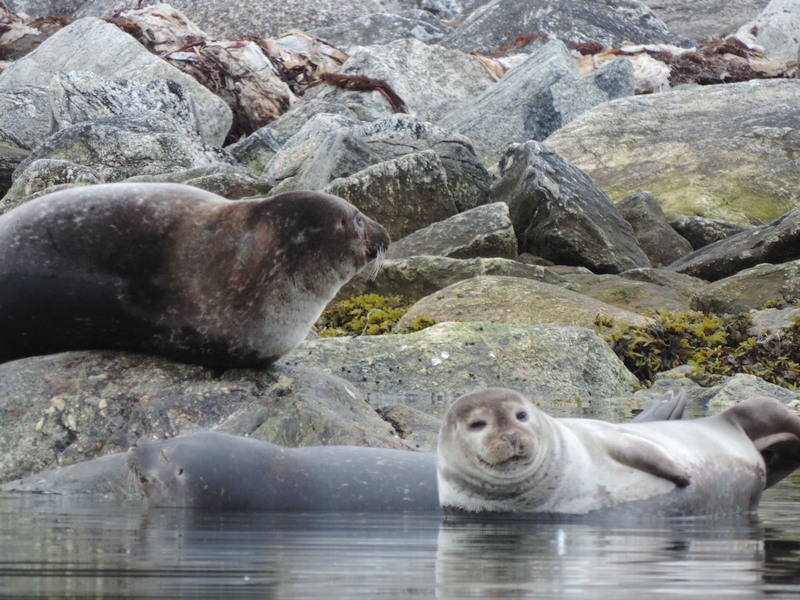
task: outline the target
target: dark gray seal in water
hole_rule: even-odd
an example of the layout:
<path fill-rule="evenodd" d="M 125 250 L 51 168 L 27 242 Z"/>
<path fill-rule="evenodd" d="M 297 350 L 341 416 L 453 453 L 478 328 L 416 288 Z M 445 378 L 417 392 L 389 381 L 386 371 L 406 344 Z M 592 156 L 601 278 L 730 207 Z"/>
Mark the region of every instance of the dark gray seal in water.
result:
<path fill-rule="evenodd" d="M 763 491 L 800 466 L 800 418 L 773 399 L 751 398 L 717 415 L 696 420 L 617 424 L 588 419 L 551 419 L 520 394 L 499 387 L 472 392 L 458 399 L 446 414 L 439 437 L 438 470 L 440 501 L 446 513 L 457 514 L 517 513 L 584 515 L 594 513 L 633 515 L 688 516 L 751 512 L 756 509 Z"/>
<path fill-rule="evenodd" d="M 0 216 L 0 362 L 29 356 L 79 349 L 119 349 L 139 351 L 210 366 L 233 367 L 269 365 L 300 342 L 341 286 L 373 259 L 382 257 L 391 240 L 383 228 L 343 199 L 318 192 L 289 192 L 268 198 L 232 201 L 190 186 L 154 183 L 121 183 L 73 188 L 36 198 Z"/>

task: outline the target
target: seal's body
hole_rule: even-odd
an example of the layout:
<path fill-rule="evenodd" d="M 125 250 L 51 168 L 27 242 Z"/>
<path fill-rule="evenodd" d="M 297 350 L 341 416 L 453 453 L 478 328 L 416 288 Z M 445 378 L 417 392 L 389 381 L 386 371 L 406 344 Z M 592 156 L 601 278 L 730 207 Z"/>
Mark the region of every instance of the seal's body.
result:
<path fill-rule="evenodd" d="M 446 513 L 485 513 L 600 514 L 686 516 L 752 512 L 757 508 L 762 491 L 800 466 L 800 418 L 774 400 L 756 397 L 714 416 L 690 421 L 663 421 L 642 423 L 614 424 L 588 419 L 555 419 L 544 414 L 518 393 L 496 387 L 462 396 L 450 409 L 441 428 L 438 451 L 439 498 Z"/>
<path fill-rule="evenodd" d="M 13 209 L 0 218 L 0 361 L 67 350 L 90 349 L 121 349 L 146 352 L 210 366 L 266 366 L 299 344 L 339 288 L 374 258 L 382 256 L 390 241 L 384 229 L 341 198 L 316 192 L 291 192 L 264 199 L 232 201 L 192 187 L 174 184 L 121 183 L 74 188 L 42 196 Z"/>
<path fill-rule="evenodd" d="M 157 442 L 141 441 L 128 451 L 128 464 L 139 480 L 149 503 L 154 506 L 233 510 L 396 513 L 440 513 L 436 483 L 436 459 L 434 454 L 403 450 L 345 446 L 325 446 L 288 448 L 256 440 L 215 432 L 200 432 Z"/>

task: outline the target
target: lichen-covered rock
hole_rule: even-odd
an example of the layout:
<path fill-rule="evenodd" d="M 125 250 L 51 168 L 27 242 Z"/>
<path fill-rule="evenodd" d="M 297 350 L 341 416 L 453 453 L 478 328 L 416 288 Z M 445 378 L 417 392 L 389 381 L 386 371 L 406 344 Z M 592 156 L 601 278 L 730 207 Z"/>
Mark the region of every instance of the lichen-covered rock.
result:
<path fill-rule="evenodd" d="M 0 198 L 5 195 L 12 184 L 12 174 L 19 164 L 30 154 L 30 150 L 23 148 L 21 144 L 13 137 L 4 133 L 0 127 Z M 1 211 L 2 204 L 0 204 Z"/>
<path fill-rule="evenodd" d="M 621 199 L 616 205 L 622 216 L 631 226 L 635 237 L 639 245 L 647 255 L 653 268 L 667 265 L 692 251 L 692 245 L 671 227 L 655 198 L 647 191 Z"/>
<path fill-rule="evenodd" d="M 392 239 L 400 238 L 420 228 L 445 219 L 459 212 L 447 184 L 447 176 L 441 161 L 433 149 L 409 154 L 370 166 L 348 177 L 335 179 L 326 186 L 323 191 L 343 198 L 380 223 L 386 223 L 386 228 Z"/>
<path fill-rule="evenodd" d="M 48 191 L 55 191 L 56 186 L 85 185 L 102 183 L 103 179 L 99 173 L 90 167 L 69 160 L 44 158 L 35 160 L 26 166 L 16 179 L 0 203 L 0 213 L 6 212 L 32 196 Z"/>
<path fill-rule="evenodd" d="M 651 2 L 650 7 L 653 11 L 666 25 L 670 32 L 697 41 L 718 39 L 738 29 L 742 24 L 761 10 L 768 0 L 729 0 L 722 5 L 716 0 L 663 0 L 657 3 Z"/>
<path fill-rule="evenodd" d="M 669 222 L 673 229 L 689 242 L 694 250 L 698 249 L 751 228 L 753 226 L 716 219 L 711 219 L 703 217 L 682 215 Z"/>
<path fill-rule="evenodd" d="M 732 275 L 744 269 L 756 266 L 761 263 L 782 263 L 800 259 L 800 245 L 796 242 L 800 237 L 800 208 L 795 208 L 770 223 L 744 231 L 694 251 L 668 266 L 672 270 L 708 280 L 715 281 Z"/>
<path fill-rule="evenodd" d="M 4 89 L 0 86 L 0 135 L 7 139 L 11 138 L 16 146 L 30 151 L 39 144 L 53 132 L 53 121 L 48 87 L 36 85 L 21 85 L 12 89 Z"/>
<path fill-rule="evenodd" d="M 494 165 L 508 144 L 530 140 L 540 141 L 591 107 L 614 98 L 632 95 L 634 91 L 633 72 L 628 61 L 617 61 L 583 78 L 579 76 L 571 56 L 562 42 L 554 41 L 547 44 L 531 56 L 522 64 L 507 72 L 497 84 L 466 104 L 458 107 L 436 123 L 443 128 L 465 135 L 472 141 L 481 160 L 487 165 Z"/>
<path fill-rule="evenodd" d="M 708 312 L 729 313 L 739 313 L 761 308 L 770 301 L 780 306 L 796 303 L 800 299 L 800 259 L 780 264 L 760 264 L 712 283 L 702 292 L 697 295 L 692 308 Z"/>
<path fill-rule="evenodd" d="M 258 130 L 244 139 L 225 148 L 236 160 L 257 175 L 261 175 L 265 165 L 280 149 L 287 138 L 276 130 L 268 126 Z"/>
<path fill-rule="evenodd" d="M 434 255 L 455 258 L 496 257 L 513 259 L 517 257 L 517 240 L 509 214 L 508 204 L 501 202 L 495 202 L 468 210 L 418 230 L 400 239 L 393 241 L 387 253 L 387 258 L 407 258 L 420 255 Z"/>
<path fill-rule="evenodd" d="M 305 365 L 351 381 L 370 396 L 370 402 L 379 404 L 398 399 L 430 414 L 441 417 L 455 398 L 464 393 L 486 386 L 503 386 L 522 391 L 554 414 L 574 413 L 575 406 L 603 406 L 604 398 L 629 393 L 637 383 L 604 341 L 590 329 L 559 325 L 531 325 L 451 322 L 438 324 L 413 334 L 386 336 L 339 337 L 305 341 L 291 354 L 281 359 L 279 365 Z"/>
<path fill-rule="evenodd" d="M 419 317 L 432 317 L 438 322 L 455 321 L 462 322 L 484 322 L 535 325 L 553 323 L 593 328 L 598 317 L 635 325 L 644 325 L 648 320 L 639 314 L 610 305 L 561 287 L 538 281 L 515 277 L 493 276 L 480 276 L 453 284 L 418 301 L 398 322 L 396 329 L 401 331 Z"/>
<path fill-rule="evenodd" d="M 0 366 L 0 481 L 37 471 L 126 450 L 141 436 L 160 438 L 198 430 L 215 429 L 290 446 L 329 444 L 372 445 L 394 447 L 405 445 L 389 424 L 379 418 L 356 385 L 302 367 L 277 370 L 229 370 L 222 374 L 210 369 L 137 354 L 106 352 L 73 352 L 13 361 Z"/>
<path fill-rule="evenodd" d="M 520 36 L 535 34 L 559 39 L 569 44 L 596 40 L 608 47 L 618 47 L 622 42 L 649 43 L 669 38 L 669 32 L 665 24 L 644 4 L 634 0 L 619 0 L 612 2 L 599 2 L 592 0 L 493 0 L 468 17 L 458 29 L 441 43 L 467 52 L 476 51 L 487 54 L 497 53 L 504 45 L 512 42 Z"/>
<path fill-rule="evenodd" d="M 800 202 L 800 191 L 786 186 L 796 175 L 795 153 L 800 151 L 800 114 L 794 109 L 800 101 L 800 80 L 760 80 L 733 84 L 687 88 L 664 93 L 614 100 L 591 109 L 547 138 L 544 142 L 566 159 L 584 171 L 615 201 L 644 189 L 649 190 L 658 200 L 668 218 L 684 215 L 697 215 L 748 224 L 769 222 Z"/>
<path fill-rule="evenodd" d="M 758 44 L 763 46 L 768 57 L 782 62 L 797 61 L 800 44 L 800 2 L 796 0 L 771 0 L 755 18 L 740 27 L 740 31 L 754 36 Z"/>
<path fill-rule="evenodd" d="M 249 170 L 243 166 L 224 163 L 216 163 L 206 167 L 202 166 L 178 171 L 154 175 L 137 175 L 123 180 L 129 182 L 158 182 L 181 183 L 203 189 L 229 199 L 237 199 L 257 196 L 261 197 L 269 195 L 271 190 L 269 184 L 258 178 Z"/>
<path fill-rule="evenodd" d="M 232 123 L 232 113 L 225 102 L 191 78 L 149 52 L 135 40 L 115 26 L 95 18 L 85 18 L 77 21 L 60 30 L 29 54 L 13 63 L 0 74 L 0 92 L 7 92 L 23 86 L 48 86 L 53 76 L 60 72 L 71 71 L 89 71 L 100 77 L 122 79 L 144 82 L 160 79 L 174 80 L 183 86 L 192 100 L 191 104 L 201 134 L 206 142 L 212 145 L 221 146 Z"/>
<path fill-rule="evenodd" d="M 527 252 L 549 259 L 558 264 L 584 266 L 596 273 L 616 273 L 633 268 L 650 266 L 649 260 L 636 242 L 632 229 L 609 199 L 586 174 L 545 146 L 534 141 L 511 146 L 500 163 L 501 177 L 492 187 L 492 200 L 508 202 L 511 217 L 520 245 L 520 252 Z"/>

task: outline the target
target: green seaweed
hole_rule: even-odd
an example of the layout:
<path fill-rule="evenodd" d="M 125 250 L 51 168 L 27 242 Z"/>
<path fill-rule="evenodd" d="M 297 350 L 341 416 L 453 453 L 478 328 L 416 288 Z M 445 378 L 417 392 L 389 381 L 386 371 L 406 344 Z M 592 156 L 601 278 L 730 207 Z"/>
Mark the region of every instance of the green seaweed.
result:
<path fill-rule="evenodd" d="M 349 298 L 333 304 L 324 311 L 318 324 L 318 332 L 321 337 L 376 335 L 392 333 L 397 323 L 415 302 L 400 295 L 390 295 L 366 294 Z M 418 317 L 400 333 L 418 331 L 436 323 L 434 319 L 427 317 Z"/>
<path fill-rule="evenodd" d="M 609 324 L 605 319 L 596 323 L 602 327 L 605 339 L 631 372 L 635 374 L 644 385 L 649 385 L 656 374 L 682 365 L 690 365 L 692 369 L 687 376 L 702 386 L 716 385 L 724 378 L 739 373 L 752 374 L 772 383 L 791 389 L 798 389 L 800 376 L 800 318 L 793 318 L 791 326 L 777 335 L 754 335 L 751 331 L 752 322 L 749 314 L 712 314 L 695 311 L 681 312 L 662 311 L 650 314 L 652 322 L 643 326 L 628 326 L 624 324 Z"/>

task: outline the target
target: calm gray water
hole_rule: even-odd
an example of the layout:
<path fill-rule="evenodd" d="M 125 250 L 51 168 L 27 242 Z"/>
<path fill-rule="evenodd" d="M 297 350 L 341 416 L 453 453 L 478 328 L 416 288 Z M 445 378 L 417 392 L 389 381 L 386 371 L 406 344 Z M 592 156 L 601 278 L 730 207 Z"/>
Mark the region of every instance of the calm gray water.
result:
<path fill-rule="evenodd" d="M 619 598 L 623 597 L 696 598 L 800 598 L 800 477 L 794 476 L 767 493 L 757 517 L 675 520 L 620 524 L 559 521 L 469 523 L 444 521 L 438 517 L 325 515 L 199 514 L 183 510 L 159 510 L 39 496 L 0 496 L 0 596 L 16 598 L 108 598 L 112 597 L 317 599 L 324 598 Z"/>

